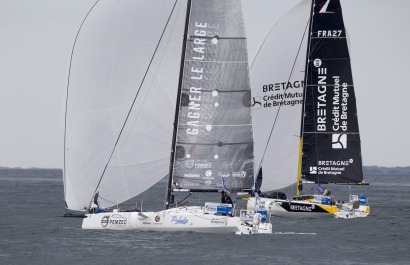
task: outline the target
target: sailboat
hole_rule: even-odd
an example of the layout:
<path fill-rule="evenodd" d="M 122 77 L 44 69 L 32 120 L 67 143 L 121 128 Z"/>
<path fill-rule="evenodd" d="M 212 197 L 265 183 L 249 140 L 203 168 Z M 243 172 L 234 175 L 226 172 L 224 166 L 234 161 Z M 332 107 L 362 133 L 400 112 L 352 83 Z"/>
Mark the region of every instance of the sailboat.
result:
<path fill-rule="evenodd" d="M 254 183 L 253 138 L 251 115 L 251 96 L 245 34 L 240 0 L 229 1 L 215 0 L 195 0 L 175 1 L 146 0 L 142 1 L 97 1 L 85 19 L 76 38 L 72 54 L 67 92 L 64 163 L 64 191 L 67 215 L 78 213 L 83 215 L 82 229 L 144 230 L 155 231 L 185 231 L 217 233 L 257 234 L 272 233 L 272 226 L 262 212 L 251 212 L 243 209 L 238 216 L 235 205 L 211 202 L 198 206 L 184 206 L 184 202 L 174 202 L 174 192 L 217 192 L 228 188 L 232 193 L 251 189 Z M 163 179 L 168 175 L 164 210 L 143 212 L 139 209 L 121 209 L 120 204 L 140 194 Z"/>
<path fill-rule="evenodd" d="M 344 25 L 340 0 L 304 0 L 287 13 L 272 29 L 264 41 L 251 67 L 251 83 L 253 99 L 253 118 L 255 142 L 255 163 L 258 170 L 257 187 L 261 192 L 248 200 L 248 209 L 254 209 L 255 201 L 261 204 L 260 208 L 266 207 L 272 215 L 287 217 L 316 218 L 335 217 L 344 218 L 365 217 L 371 212 L 366 196 L 350 194 L 348 202 L 337 201 L 324 184 L 364 185 L 359 130 L 347 34 Z M 294 186 L 296 192 L 288 198 L 281 189 Z M 310 194 L 302 190 L 305 182 L 312 186 Z"/>

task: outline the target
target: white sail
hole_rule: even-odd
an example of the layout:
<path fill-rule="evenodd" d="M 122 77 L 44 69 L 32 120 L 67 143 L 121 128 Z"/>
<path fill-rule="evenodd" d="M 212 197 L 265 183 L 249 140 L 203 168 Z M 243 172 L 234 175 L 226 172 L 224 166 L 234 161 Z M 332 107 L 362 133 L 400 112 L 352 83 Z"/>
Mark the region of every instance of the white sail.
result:
<path fill-rule="evenodd" d="M 261 47 L 251 67 L 250 71 L 253 102 L 253 118 L 255 145 L 255 162 L 256 170 L 263 167 L 263 181 L 260 189 L 263 191 L 279 189 L 290 185 L 296 182 L 297 178 L 299 147 L 303 93 L 303 86 L 307 45 L 307 39 L 311 1 L 302 1 L 282 18 L 271 30 Z"/>
<path fill-rule="evenodd" d="M 99 190 L 100 200 L 100 207 L 108 207 L 127 200 L 144 191 L 157 182 L 168 173 L 179 72 L 183 32 L 186 8 L 186 1 L 151 0 L 127 1 L 106 0 L 97 2 L 85 20 L 78 34 L 73 50 L 67 94 L 64 176 L 66 207 L 73 210 L 83 210 L 89 206 L 95 191 Z"/>

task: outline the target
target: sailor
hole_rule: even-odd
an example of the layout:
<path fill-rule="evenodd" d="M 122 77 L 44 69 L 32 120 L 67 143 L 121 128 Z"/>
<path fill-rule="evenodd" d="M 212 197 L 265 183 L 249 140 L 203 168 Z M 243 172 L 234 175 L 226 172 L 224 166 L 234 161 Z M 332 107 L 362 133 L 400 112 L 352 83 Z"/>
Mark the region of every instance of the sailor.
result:
<path fill-rule="evenodd" d="M 259 226 L 259 225 L 261 221 L 262 217 L 261 213 L 257 212 L 256 212 L 253 217 L 253 227 L 255 227 Z"/>
<path fill-rule="evenodd" d="M 221 193 L 222 194 L 221 201 L 222 203 L 227 204 L 232 204 L 232 200 L 230 196 L 223 190 Z"/>
<path fill-rule="evenodd" d="M 99 209 L 98 199 L 99 195 L 99 191 L 97 191 L 97 192 L 94 196 L 94 204 L 96 204 Z"/>
<path fill-rule="evenodd" d="M 93 203 L 90 208 L 90 212 L 93 213 L 98 213 L 99 206 L 98 201 L 99 192 L 98 190 L 94 196 L 93 201 Z"/>

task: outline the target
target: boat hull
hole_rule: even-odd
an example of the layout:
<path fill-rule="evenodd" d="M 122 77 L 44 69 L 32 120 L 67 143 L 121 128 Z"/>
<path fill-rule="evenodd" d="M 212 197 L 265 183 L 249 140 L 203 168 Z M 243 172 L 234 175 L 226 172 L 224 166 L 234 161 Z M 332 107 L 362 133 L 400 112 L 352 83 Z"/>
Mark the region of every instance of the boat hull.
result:
<path fill-rule="evenodd" d="M 272 225 L 269 223 L 262 223 L 255 227 L 243 221 L 238 217 L 223 215 L 206 214 L 201 207 L 187 207 L 175 208 L 157 212 L 120 212 L 122 211 L 87 214 L 83 220 L 82 229 L 101 229 L 124 230 L 159 231 L 179 231 L 209 233 L 225 233 L 248 234 L 258 234 L 272 233 Z"/>
<path fill-rule="evenodd" d="M 248 210 L 254 210 L 255 207 L 265 209 L 273 216 L 289 218 L 316 218 L 320 219 L 325 218 L 342 218 L 347 219 L 359 217 L 365 217 L 369 215 L 370 211 L 370 207 L 367 205 L 360 205 L 359 208 L 355 209 L 349 204 L 334 205 L 330 205 L 301 200 L 286 200 L 266 198 L 261 198 L 256 204 L 255 198 L 249 198 L 247 206 Z"/>
<path fill-rule="evenodd" d="M 344 219 L 360 218 L 367 217 L 370 213 L 370 206 L 368 205 L 361 205 L 356 209 L 354 208 L 352 203 L 345 203 L 343 204 L 342 204 L 339 210 L 335 215 L 337 218 Z"/>
<path fill-rule="evenodd" d="M 262 198 L 258 201 L 257 205 L 254 197 L 248 200 L 248 210 L 252 210 L 255 206 L 259 207 L 263 206 L 270 214 L 272 216 L 282 217 L 289 218 L 335 218 L 334 212 L 335 214 L 338 210 L 336 206 L 327 205 L 311 202 L 300 200 L 285 200 L 266 198 Z"/>

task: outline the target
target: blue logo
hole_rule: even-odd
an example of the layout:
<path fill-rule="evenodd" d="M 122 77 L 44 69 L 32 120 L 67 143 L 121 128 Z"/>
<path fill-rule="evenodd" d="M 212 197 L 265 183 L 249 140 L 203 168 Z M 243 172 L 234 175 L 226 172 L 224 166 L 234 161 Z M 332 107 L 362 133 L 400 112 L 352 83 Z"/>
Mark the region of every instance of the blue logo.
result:
<path fill-rule="evenodd" d="M 173 216 L 171 222 L 175 224 L 182 224 L 184 225 L 188 223 L 188 219 L 186 217 L 178 216 L 180 217 L 176 216 Z"/>
<path fill-rule="evenodd" d="M 359 196 L 359 198 L 358 199 L 360 204 L 362 204 L 366 205 L 367 203 L 367 201 L 366 196 Z"/>

